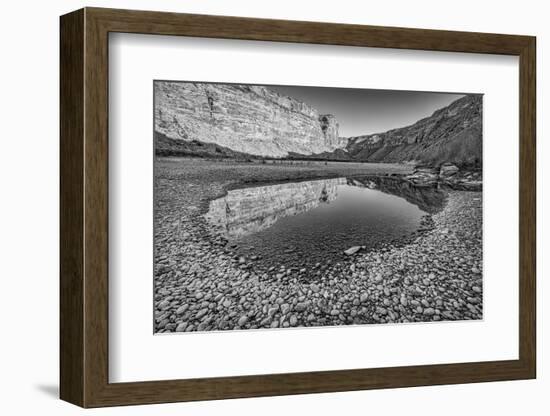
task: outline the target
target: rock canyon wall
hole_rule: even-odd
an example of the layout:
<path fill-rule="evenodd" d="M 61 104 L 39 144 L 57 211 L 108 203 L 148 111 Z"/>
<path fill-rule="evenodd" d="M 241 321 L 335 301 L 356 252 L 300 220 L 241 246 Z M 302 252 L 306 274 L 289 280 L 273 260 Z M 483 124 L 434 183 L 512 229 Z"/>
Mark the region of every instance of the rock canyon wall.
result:
<path fill-rule="evenodd" d="M 263 86 L 156 81 L 154 85 L 155 97 L 155 142 L 157 155 L 227 158 L 271 157 L 276 158 L 328 160 L 371 162 L 408 162 L 438 166 L 444 163 L 452 163 L 460 167 L 480 169 L 482 165 L 482 95 L 467 95 L 411 125 L 390 130 L 382 133 L 351 137 L 340 137 L 338 123 L 334 115 L 321 113 L 306 103 L 280 94 Z"/>
<path fill-rule="evenodd" d="M 339 137 L 338 124 L 334 116 L 327 114 L 319 114 L 317 110 L 305 103 L 279 94 L 262 86 L 155 81 L 154 85 L 155 103 L 155 131 L 166 139 L 187 142 L 196 141 L 218 145 L 220 154 L 225 149 L 257 156 L 284 157 L 292 153 L 308 155 L 316 153 L 331 152 L 346 145 L 347 140 Z"/>

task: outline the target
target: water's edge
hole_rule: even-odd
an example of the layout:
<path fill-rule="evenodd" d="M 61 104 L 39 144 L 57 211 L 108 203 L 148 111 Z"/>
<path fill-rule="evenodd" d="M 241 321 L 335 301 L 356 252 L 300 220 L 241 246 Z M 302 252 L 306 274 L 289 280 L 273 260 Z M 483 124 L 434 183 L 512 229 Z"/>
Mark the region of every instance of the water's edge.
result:
<path fill-rule="evenodd" d="M 331 247 L 331 253 L 327 253 L 329 260 L 339 261 L 346 257 L 344 251 L 359 244 L 363 250 L 368 251 L 390 246 L 401 247 L 411 242 L 417 237 L 433 228 L 433 221 L 430 215 L 441 211 L 444 207 L 447 199 L 446 192 L 437 186 L 418 186 L 396 175 L 368 175 L 363 174 L 350 176 L 345 178 L 337 175 L 329 175 L 325 178 L 304 178 L 300 180 L 251 181 L 227 183 L 224 187 L 223 196 L 208 199 L 208 210 L 201 215 L 209 225 L 210 234 L 217 244 L 226 245 L 226 253 L 236 258 L 250 257 L 261 265 L 261 255 L 240 250 L 239 238 L 251 234 L 262 232 L 276 225 L 281 218 L 296 216 L 307 216 L 310 211 L 318 207 L 325 191 L 325 203 L 336 198 L 338 186 L 344 185 L 371 190 L 398 197 L 419 208 L 424 214 L 414 229 L 401 236 L 392 238 L 388 241 L 369 243 L 365 245 L 349 241 L 347 245 L 339 247 L 335 256 L 335 249 Z M 279 258 L 292 268 L 290 255 L 286 257 L 278 253 Z M 272 268 L 277 265 L 272 262 L 266 264 L 262 269 Z M 237 215 L 235 220 L 234 210 L 249 211 Z M 297 190 L 292 191 L 293 185 L 300 185 Z M 279 206 L 270 207 L 271 203 Z M 272 195 L 265 195 L 271 191 Z M 248 250 L 252 249 L 249 244 Z"/>

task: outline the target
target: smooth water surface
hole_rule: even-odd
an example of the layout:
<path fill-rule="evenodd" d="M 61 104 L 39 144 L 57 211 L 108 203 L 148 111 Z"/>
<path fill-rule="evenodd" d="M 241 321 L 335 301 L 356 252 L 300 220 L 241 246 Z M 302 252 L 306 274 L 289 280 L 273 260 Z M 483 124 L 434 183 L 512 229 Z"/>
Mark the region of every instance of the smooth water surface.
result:
<path fill-rule="evenodd" d="M 300 267 L 342 259 L 344 250 L 354 246 L 363 246 L 367 250 L 409 235 L 418 229 L 422 216 L 441 208 L 444 202 L 444 194 L 436 189 L 418 189 L 398 179 L 375 177 L 362 179 L 341 178 L 277 184 L 231 190 L 225 197 L 212 201 L 206 217 L 214 229 L 236 245 L 239 253 L 247 257 L 258 256 L 261 263 L 267 266 Z"/>

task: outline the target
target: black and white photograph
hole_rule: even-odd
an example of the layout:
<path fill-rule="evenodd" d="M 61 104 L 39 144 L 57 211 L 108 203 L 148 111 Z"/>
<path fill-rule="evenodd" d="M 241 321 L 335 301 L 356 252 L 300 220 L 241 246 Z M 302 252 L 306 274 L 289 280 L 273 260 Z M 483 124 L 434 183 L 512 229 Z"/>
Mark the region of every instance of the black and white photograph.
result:
<path fill-rule="evenodd" d="M 154 80 L 154 94 L 154 248 L 154 333 L 170 333 L 239 330 L 256 330 L 353 325 L 423 323 L 483 319 L 482 157 L 483 141 L 483 95 L 479 94 L 300 86 L 281 86 Z"/>

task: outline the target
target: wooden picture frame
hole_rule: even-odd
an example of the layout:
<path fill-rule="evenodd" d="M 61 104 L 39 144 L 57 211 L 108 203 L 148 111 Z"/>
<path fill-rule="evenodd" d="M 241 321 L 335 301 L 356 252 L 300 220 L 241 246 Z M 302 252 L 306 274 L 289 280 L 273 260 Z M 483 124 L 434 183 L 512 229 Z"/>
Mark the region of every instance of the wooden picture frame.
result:
<path fill-rule="evenodd" d="M 536 317 L 535 260 L 536 244 L 535 109 L 536 105 L 535 72 L 535 37 L 523 36 L 291 21 L 91 8 L 86 8 L 62 16 L 60 22 L 61 84 L 60 223 L 60 395 L 62 399 L 83 407 L 93 407 L 328 392 L 536 378 Z M 124 383 L 110 383 L 108 377 L 108 125 L 108 36 L 110 32 L 340 45 L 508 55 L 519 56 L 520 183 L 519 324 L 519 359 L 515 360 L 348 370 Z"/>

